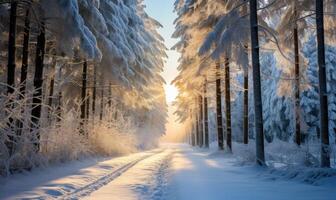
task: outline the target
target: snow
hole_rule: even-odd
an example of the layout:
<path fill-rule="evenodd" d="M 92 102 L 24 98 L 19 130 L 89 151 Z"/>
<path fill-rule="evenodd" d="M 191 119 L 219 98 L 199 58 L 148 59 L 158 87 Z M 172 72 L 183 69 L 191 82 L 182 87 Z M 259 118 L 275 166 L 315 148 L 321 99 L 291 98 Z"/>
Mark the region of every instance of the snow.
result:
<path fill-rule="evenodd" d="M 302 199 L 306 200 L 309 199 L 335 199 L 335 193 L 334 186 L 336 178 L 329 178 L 317 186 L 306 184 L 291 180 L 277 179 L 269 174 L 268 171 L 257 166 L 238 166 L 235 157 L 219 152 L 209 153 L 208 151 L 196 150 L 186 147 L 182 147 L 180 152 L 176 153 L 172 161 L 172 177 L 168 194 L 172 195 L 166 199 L 187 199 L 200 200 L 209 199 L 213 200 L 234 199 L 289 199 L 297 200 Z"/>
<path fill-rule="evenodd" d="M 140 153 L 138 153 L 127 156 L 117 158 L 102 160 L 104 159 L 91 159 L 84 161 L 79 161 L 61 165 L 44 169 L 37 169 L 31 172 L 32 173 L 18 174 L 4 179 L 0 179 L 0 183 L 3 187 L 0 187 L 0 199 L 49 199 L 61 197 L 73 197 L 74 195 L 81 196 L 91 192 L 110 182 L 121 174 L 141 160 L 147 157 L 162 151 L 161 149 Z"/>
<path fill-rule="evenodd" d="M 101 200 L 110 199 L 132 200 L 136 199 L 147 200 L 158 200 L 162 199 L 173 200 L 192 200 L 254 199 L 291 199 L 295 200 L 320 199 L 326 200 L 333 199 L 336 193 L 334 187 L 336 183 L 336 176 L 322 177 L 314 185 L 306 183 L 296 179 L 291 179 L 271 170 L 253 165 L 240 165 L 235 156 L 227 153 L 214 150 L 195 149 L 183 144 L 166 144 L 154 150 L 117 158 L 91 159 L 84 161 L 79 161 L 25 173 L 12 176 L 6 179 L 0 179 L 0 199 L 8 200 L 17 199 L 97 199 Z"/>
<path fill-rule="evenodd" d="M 170 149 L 168 148 L 155 155 L 148 158 L 138 163 L 136 167 L 132 168 L 126 172 L 119 178 L 97 191 L 93 193 L 85 199 L 89 200 L 102 199 L 117 199 L 128 200 L 139 199 L 160 199 L 164 198 L 164 190 L 167 184 L 168 176 L 168 165 L 172 155 L 174 153 L 174 149 Z"/>

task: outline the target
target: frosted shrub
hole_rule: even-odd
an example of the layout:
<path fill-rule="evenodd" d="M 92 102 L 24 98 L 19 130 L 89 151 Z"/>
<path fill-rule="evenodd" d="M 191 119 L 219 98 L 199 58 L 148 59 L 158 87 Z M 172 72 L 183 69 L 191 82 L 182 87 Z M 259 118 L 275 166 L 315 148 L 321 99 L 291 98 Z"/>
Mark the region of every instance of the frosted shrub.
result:
<path fill-rule="evenodd" d="M 136 130 L 135 125 L 129 118 L 125 118 L 123 114 L 114 107 L 104 109 L 108 114 L 101 120 L 97 117 L 88 119 L 81 125 L 80 113 L 79 104 L 69 105 L 65 105 L 61 109 L 62 113 L 61 118 L 56 107 L 49 107 L 46 105 L 42 105 L 42 116 L 40 120 L 40 129 L 31 128 L 31 110 L 32 106 L 31 101 L 32 93 L 26 94 L 24 98 L 20 99 L 15 98 L 20 94 L 17 89 L 11 96 L 2 95 L 0 99 L 0 109 L 6 112 L 1 112 L 0 130 L 2 134 L 0 136 L 0 175 L 7 175 L 14 172 L 19 172 L 23 170 L 29 170 L 36 167 L 46 166 L 49 164 L 77 160 L 89 156 L 112 156 L 128 154 L 136 151 L 143 141 L 136 137 Z M 8 147 L 8 142 L 11 138 L 14 142 L 12 153 Z M 40 151 L 36 152 L 36 144 L 40 143 Z M 35 136 L 40 133 L 40 140 Z M 20 126 L 17 125 L 21 122 Z"/>
<path fill-rule="evenodd" d="M 290 143 L 279 140 L 276 140 L 266 145 L 267 152 L 266 155 L 269 164 L 272 165 L 280 164 L 288 166 L 292 165 L 312 167 L 312 166 L 317 167 L 319 164 L 318 157 L 319 159 L 319 143 L 310 143 L 304 144 L 299 147 L 294 143 Z"/>
<path fill-rule="evenodd" d="M 78 118 L 77 114 L 74 110 L 73 112 L 69 111 L 62 120 L 60 124 L 57 124 L 51 127 L 43 129 L 41 136 L 42 154 L 48 158 L 49 162 L 63 162 L 71 160 L 79 159 L 80 157 L 92 154 L 91 148 L 88 148 L 88 142 L 86 136 L 82 134 L 79 134 L 79 124 L 80 120 Z"/>
<path fill-rule="evenodd" d="M 252 141 L 250 143 L 246 145 L 241 143 L 234 143 L 233 145 L 234 150 L 234 154 L 237 155 L 237 159 L 240 164 L 256 163 L 255 162 L 256 153 L 255 150 L 255 143 L 256 142 Z"/>
<path fill-rule="evenodd" d="M 265 143 L 265 153 L 267 165 L 273 167 L 293 166 L 308 167 L 319 167 L 320 143 L 317 141 L 310 141 L 309 143 L 303 144 L 299 147 L 294 143 L 286 142 L 276 139 L 271 143 Z M 250 143 L 247 145 L 240 143 L 234 143 L 233 149 L 234 153 L 237 157 L 238 162 L 241 164 L 255 164 L 255 141 L 250 139 Z M 332 147 L 331 152 L 332 160 L 335 153 L 335 149 Z"/>

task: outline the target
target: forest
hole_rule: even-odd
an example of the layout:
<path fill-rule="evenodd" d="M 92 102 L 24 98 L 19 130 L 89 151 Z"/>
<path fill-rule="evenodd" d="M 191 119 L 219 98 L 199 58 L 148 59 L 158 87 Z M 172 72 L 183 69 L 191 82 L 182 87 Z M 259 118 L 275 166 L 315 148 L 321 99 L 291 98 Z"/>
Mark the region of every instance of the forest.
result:
<path fill-rule="evenodd" d="M 46 0 L 15 0 L 13 1 L 1 1 L 0 10 L 0 46 L 1 86 L 0 108 L 1 112 L 0 133 L 0 173 L 5 174 L 55 162 L 77 159 L 84 156 L 119 154 L 134 152 L 138 149 L 147 149 L 155 146 L 159 137 L 165 132 L 166 106 L 164 91 L 164 81 L 160 74 L 166 57 L 163 38 L 158 35 L 157 30 L 161 25 L 155 20 L 147 15 L 144 10 L 142 1 L 123 1 L 61 0 L 54 1 Z"/>
<path fill-rule="evenodd" d="M 332 0 L 250 0 L 227 0 L 223 1 L 209 0 L 192 0 L 188 1 L 176 1 L 175 6 L 178 17 L 175 22 L 176 30 L 172 36 L 180 40 L 173 48 L 181 53 L 178 77 L 173 82 L 180 92 L 175 103 L 180 121 L 188 124 L 188 142 L 194 146 L 209 148 L 209 144 L 217 141 L 218 148 L 235 154 L 233 143 L 237 144 L 238 154 L 254 151 L 255 155 L 246 156 L 256 160 L 261 165 L 267 165 L 267 161 L 271 163 L 284 162 L 289 165 L 301 165 L 328 167 L 335 164 L 336 118 L 336 81 L 335 15 L 336 2 Z"/>
<path fill-rule="evenodd" d="M 336 0 L 0 0 L 0 199 L 83 199 L 159 200 L 286 199 L 335 200 L 336 161 Z"/>

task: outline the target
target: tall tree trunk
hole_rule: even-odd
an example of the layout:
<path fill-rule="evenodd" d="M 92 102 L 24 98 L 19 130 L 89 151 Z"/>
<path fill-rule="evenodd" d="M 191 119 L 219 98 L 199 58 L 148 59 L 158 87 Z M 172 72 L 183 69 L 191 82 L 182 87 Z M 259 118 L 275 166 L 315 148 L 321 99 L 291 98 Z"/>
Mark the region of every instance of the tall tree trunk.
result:
<path fill-rule="evenodd" d="M 49 94 L 48 101 L 48 105 L 50 108 L 51 109 L 53 102 L 54 88 L 54 81 L 55 83 L 53 76 L 50 81 L 49 88 Z"/>
<path fill-rule="evenodd" d="M 30 26 L 29 9 L 27 9 L 26 12 L 25 19 L 24 32 L 23 43 L 22 58 L 22 62 L 20 80 L 20 92 L 19 99 L 23 99 L 25 97 L 26 83 L 27 75 L 28 71 L 28 67 L 29 47 L 29 40 L 30 30 Z M 17 123 L 17 126 L 18 130 L 17 135 L 20 136 L 22 132 L 23 124 L 23 122 L 19 120 Z M 24 109 L 22 109 L 21 113 L 25 112 L 24 111 Z"/>
<path fill-rule="evenodd" d="M 111 110 L 112 106 L 112 84 L 113 83 L 109 82 L 109 88 L 108 93 L 109 91 L 108 98 L 108 105 Z"/>
<path fill-rule="evenodd" d="M 32 121 L 31 129 L 37 129 L 36 132 L 36 137 L 34 143 L 37 153 L 40 149 L 40 133 L 38 129 L 39 129 L 39 122 L 41 115 L 42 101 L 42 97 L 43 75 L 44 65 L 45 43 L 45 31 L 44 22 L 41 22 L 40 32 L 37 38 L 36 53 L 35 63 L 36 63 L 35 69 L 34 80 L 34 87 L 35 91 L 33 97 L 33 108 L 31 113 L 32 117 L 31 121 Z"/>
<path fill-rule="evenodd" d="M 204 143 L 204 122 L 203 107 L 203 99 L 201 94 L 198 99 L 199 101 L 199 120 L 200 132 L 199 139 L 200 143 L 199 146 L 202 147 L 203 147 Z"/>
<path fill-rule="evenodd" d="M 92 102 L 92 110 L 93 122 L 94 120 L 96 109 L 96 103 L 97 87 L 97 67 L 95 63 L 94 68 L 93 87 Z"/>
<path fill-rule="evenodd" d="M 317 35 L 318 53 L 319 75 L 319 85 L 320 107 L 320 123 L 321 129 L 320 127 L 321 137 L 321 166 L 326 168 L 330 167 L 330 156 L 329 145 L 328 114 L 328 105 L 327 90 L 326 67 L 325 60 L 324 27 L 324 15 L 323 0 L 316 0 L 316 17 Z"/>
<path fill-rule="evenodd" d="M 81 104 L 80 109 L 81 107 L 81 112 L 80 119 L 81 117 L 80 127 L 81 125 L 80 132 L 83 134 L 85 134 L 84 127 L 84 122 L 86 118 L 86 107 L 87 87 L 87 69 L 88 69 L 87 65 L 87 61 L 85 61 L 83 65 L 82 78 L 81 98 Z"/>
<path fill-rule="evenodd" d="M 204 133 L 205 137 L 204 138 L 204 146 L 207 148 L 209 148 L 209 134 L 208 117 L 208 106 L 207 89 L 207 78 L 205 78 L 204 87 L 204 102 L 203 100 L 204 104 L 204 130 L 205 128 Z"/>
<path fill-rule="evenodd" d="M 227 57 L 225 60 L 225 93 L 226 111 L 226 129 L 227 136 L 226 138 L 227 146 L 229 149 L 229 151 L 232 151 L 232 140 L 231 121 L 231 99 L 230 76 L 230 71 L 229 60 Z"/>
<path fill-rule="evenodd" d="M 22 97 L 25 95 L 26 83 L 28 68 L 29 50 L 29 44 L 30 30 L 30 26 L 29 9 L 26 10 L 25 20 L 23 45 L 22 62 L 21 72 L 20 83 L 20 96 Z"/>
<path fill-rule="evenodd" d="M 17 1 L 11 1 L 10 18 L 9 36 L 8 43 L 8 56 L 7 75 L 7 85 L 8 83 L 7 93 L 10 94 L 14 92 L 15 82 L 15 71 L 16 65 L 15 61 L 16 55 L 16 46 L 15 48 L 16 42 L 16 25 L 17 5 Z"/>
<path fill-rule="evenodd" d="M 58 93 L 58 98 L 57 113 L 57 122 L 60 122 L 62 118 L 62 93 L 60 90 Z"/>
<path fill-rule="evenodd" d="M 301 144 L 301 139 L 300 120 L 300 76 L 300 67 L 299 52 L 299 48 L 298 29 L 296 24 L 293 33 L 295 34 L 294 35 L 295 63 L 295 138 L 296 144 L 300 146 Z"/>
<path fill-rule="evenodd" d="M 257 0 L 250 0 L 250 14 L 251 36 L 252 59 L 253 75 L 253 84 L 254 98 L 255 118 L 255 122 L 256 144 L 256 160 L 259 165 L 265 165 L 264 141 L 263 122 L 262 104 L 261 87 L 260 72 L 259 49 L 258 23 L 257 6 Z"/>
<path fill-rule="evenodd" d="M 248 144 L 249 140 L 248 133 L 249 135 L 248 130 L 249 123 L 248 114 L 248 103 L 249 99 L 248 98 L 249 92 L 248 75 L 248 67 L 245 71 L 244 69 L 244 102 L 243 125 L 243 130 L 244 144 Z"/>
<path fill-rule="evenodd" d="M 220 150 L 223 150 L 224 148 L 223 128 L 222 113 L 222 102 L 221 83 L 221 69 L 219 60 L 216 64 L 216 101 L 217 119 L 217 128 L 218 142 L 218 146 Z"/>
<path fill-rule="evenodd" d="M 198 110 L 196 108 L 196 116 L 195 120 L 196 124 L 195 122 L 196 126 L 195 125 L 196 129 L 196 134 L 195 139 L 197 147 L 198 146 L 200 146 L 200 127 L 199 129 L 200 125 L 199 125 L 200 123 Z"/>
<path fill-rule="evenodd" d="M 104 105 L 104 86 L 102 86 L 101 91 L 101 96 L 100 111 L 100 121 L 104 120 L 103 119 L 103 115 Z"/>
<path fill-rule="evenodd" d="M 248 144 L 249 142 L 249 65 L 247 62 L 247 64 L 243 70 L 244 80 L 243 86 L 244 84 L 243 99 L 243 142 L 244 144 Z M 243 5 L 242 10 L 242 14 L 244 15 L 248 15 L 248 3 L 249 2 L 245 1 L 245 5 Z M 244 45 L 246 57 L 248 58 L 248 45 L 246 42 Z"/>
<path fill-rule="evenodd" d="M 196 131 L 196 126 L 194 125 L 196 125 L 194 120 L 192 118 L 193 123 L 192 121 L 192 130 L 191 141 L 191 145 L 194 146 L 196 145 L 196 139 L 195 141 Z"/>
<path fill-rule="evenodd" d="M 16 50 L 15 43 L 16 45 L 16 19 L 17 7 L 17 3 L 16 1 L 12 1 L 11 3 L 10 16 L 9 39 L 8 37 L 8 54 L 7 75 L 7 94 L 9 95 L 13 93 L 14 92 L 15 82 L 15 70 L 16 66 L 15 62 Z M 6 145 L 9 151 L 10 156 L 13 152 L 14 144 L 13 139 L 14 141 L 14 137 L 9 135 L 8 137 L 8 141 L 6 141 Z M 13 125 L 13 120 L 11 117 L 9 120 L 9 124 L 8 124 L 11 128 Z"/>
<path fill-rule="evenodd" d="M 90 94 L 87 95 L 86 106 L 86 119 L 89 120 L 90 116 Z"/>

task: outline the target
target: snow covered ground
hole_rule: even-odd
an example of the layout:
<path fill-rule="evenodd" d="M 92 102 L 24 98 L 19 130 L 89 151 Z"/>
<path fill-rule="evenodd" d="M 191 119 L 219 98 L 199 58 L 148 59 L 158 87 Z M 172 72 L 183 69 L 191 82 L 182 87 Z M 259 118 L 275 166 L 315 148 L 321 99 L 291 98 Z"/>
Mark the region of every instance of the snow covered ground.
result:
<path fill-rule="evenodd" d="M 216 152 L 210 153 L 206 151 L 195 150 L 185 147 L 175 154 L 172 163 L 172 180 L 171 180 L 167 199 L 186 200 L 190 199 L 197 200 L 235 200 L 239 199 L 278 200 L 321 200 L 336 199 L 336 177 L 331 178 L 317 186 L 290 180 L 285 180 L 278 177 L 274 176 L 264 169 L 256 166 L 238 166 L 236 160 L 233 156 L 225 155 L 221 152 Z"/>
<path fill-rule="evenodd" d="M 262 199 L 287 199 L 322 200 L 335 199 L 336 193 L 336 177 L 322 178 L 313 185 L 294 180 L 288 180 L 257 166 L 240 166 L 233 156 L 225 155 L 221 152 L 212 152 L 190 148 L 185 145 L 175 145 L 169 144 L 154 150 L 122 157 L 103 160 L 92 160 L 70 163 L 34 171 L 30 173 L 15 175 L 5 179 L 0 179 L 0 199 L 71 199 L 102 200 L 109 199 L 132 200 L 159 200 L 163 199 L 170 200 L 199 200 Z"/>

